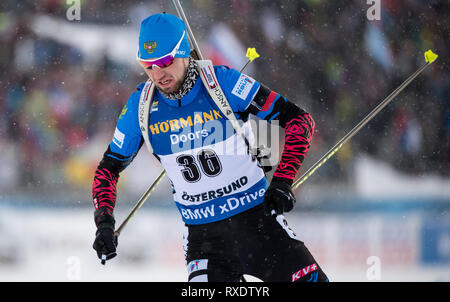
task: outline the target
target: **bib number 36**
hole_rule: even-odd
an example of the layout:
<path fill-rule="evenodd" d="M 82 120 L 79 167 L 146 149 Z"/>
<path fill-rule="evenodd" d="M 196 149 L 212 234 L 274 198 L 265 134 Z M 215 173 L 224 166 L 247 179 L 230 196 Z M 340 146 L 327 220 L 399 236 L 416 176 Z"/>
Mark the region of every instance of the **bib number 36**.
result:
<path fill-rule="evenodd" d="M 199 151 L 196 158 L 192 155 L 181 155 L 176 158 L 176 162 L 184 168 L 181 171 L 184 179 L 188 182 L 195 182 L 200 181 L 202 173 L 209 177 L 214 177 L 220 174 L 222 167 L 217 155 L 213 150 L 207 149 Z"/>

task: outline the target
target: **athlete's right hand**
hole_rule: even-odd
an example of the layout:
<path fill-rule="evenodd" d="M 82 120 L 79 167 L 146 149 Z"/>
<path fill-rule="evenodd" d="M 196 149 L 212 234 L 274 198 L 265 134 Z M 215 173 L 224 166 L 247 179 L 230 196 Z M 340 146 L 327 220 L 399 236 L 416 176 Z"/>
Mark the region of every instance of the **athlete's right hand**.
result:
<path fill-rule="evenodd" d="M 116 250 L 118 244 L 118 240 L 114 233 L 114 227 L 115 221 L 113 217 L 104 213 L 98 220 L 96 236 L 93 246 L 97 253 L 98 258 L 102 260 L 101 263 L 104 265 L 106 261 L 112 259 L 117 255 Z"/>

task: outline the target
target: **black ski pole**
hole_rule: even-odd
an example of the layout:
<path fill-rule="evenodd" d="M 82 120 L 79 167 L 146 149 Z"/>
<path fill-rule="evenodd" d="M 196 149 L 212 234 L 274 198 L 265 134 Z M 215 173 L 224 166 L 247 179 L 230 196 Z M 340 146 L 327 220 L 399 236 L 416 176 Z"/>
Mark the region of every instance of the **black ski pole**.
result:
<path fill-rule="evenodd" d="M 425 54 L 426 63 L 415 72 L 408 78 L 387 97 L 376 107 L 359 123 L 339 141 L 320 159 L 312 166 L 296 181 L 294 183 L 292 187 L 294 190 L 307 180 L 312 174 L 330 158 L 349 140 L 365 125 L 375 116 L 387 105 L 406 87 L 419 75 L 430 65 L 439 57 L 430 50 L 428 50 Z"/>

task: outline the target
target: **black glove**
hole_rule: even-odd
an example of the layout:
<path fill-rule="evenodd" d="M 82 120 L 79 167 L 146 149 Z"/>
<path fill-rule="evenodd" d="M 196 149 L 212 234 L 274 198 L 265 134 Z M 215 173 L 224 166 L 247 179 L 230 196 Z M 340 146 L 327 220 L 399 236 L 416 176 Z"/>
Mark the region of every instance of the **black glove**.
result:
<path fill-rule="evenodd" d="M 98 258 L 102 260 L 102 264 L 104 265 L 106 261 L 112 259 L 117 255 L 116 250 L 117 245 L 118 247 L 118 241 L 117 236 L 114 235 L 114 229 L 115 221 L 113 217 L 105 213 L 101 213 L 103 214 L 96 220 L 98 222 L 97 225 L 96 237 L 92 247 L 97 251 Z M 95 213 L 97 214 L 98 209 Z"/>
<path fill-rule="evenodd" d="M 271 183 L 266 192 L 264 198 L 264 212 L 266 216 L 272 215 L 272 210 L 275 210 L 276 215 L 281 214 L 284 212 L 288 212 L 292 210 L 295 204 L 296 200 L 291 188 L 291 184 L 287 181 L 273 178 Z"/>

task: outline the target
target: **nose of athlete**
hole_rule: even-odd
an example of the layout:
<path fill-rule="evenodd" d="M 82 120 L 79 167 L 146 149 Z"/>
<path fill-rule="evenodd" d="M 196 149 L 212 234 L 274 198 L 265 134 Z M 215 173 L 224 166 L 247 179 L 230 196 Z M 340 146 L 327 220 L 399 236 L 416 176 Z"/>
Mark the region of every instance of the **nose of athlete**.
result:
<path fill-rule="evenodd" d="M 152 69 L 153 77 L 154 75 L 154 80 L 157 81 L 161 80 L 166 76 L 166 72 L 161 68 L 156 65 L 153 65 Z"/>

